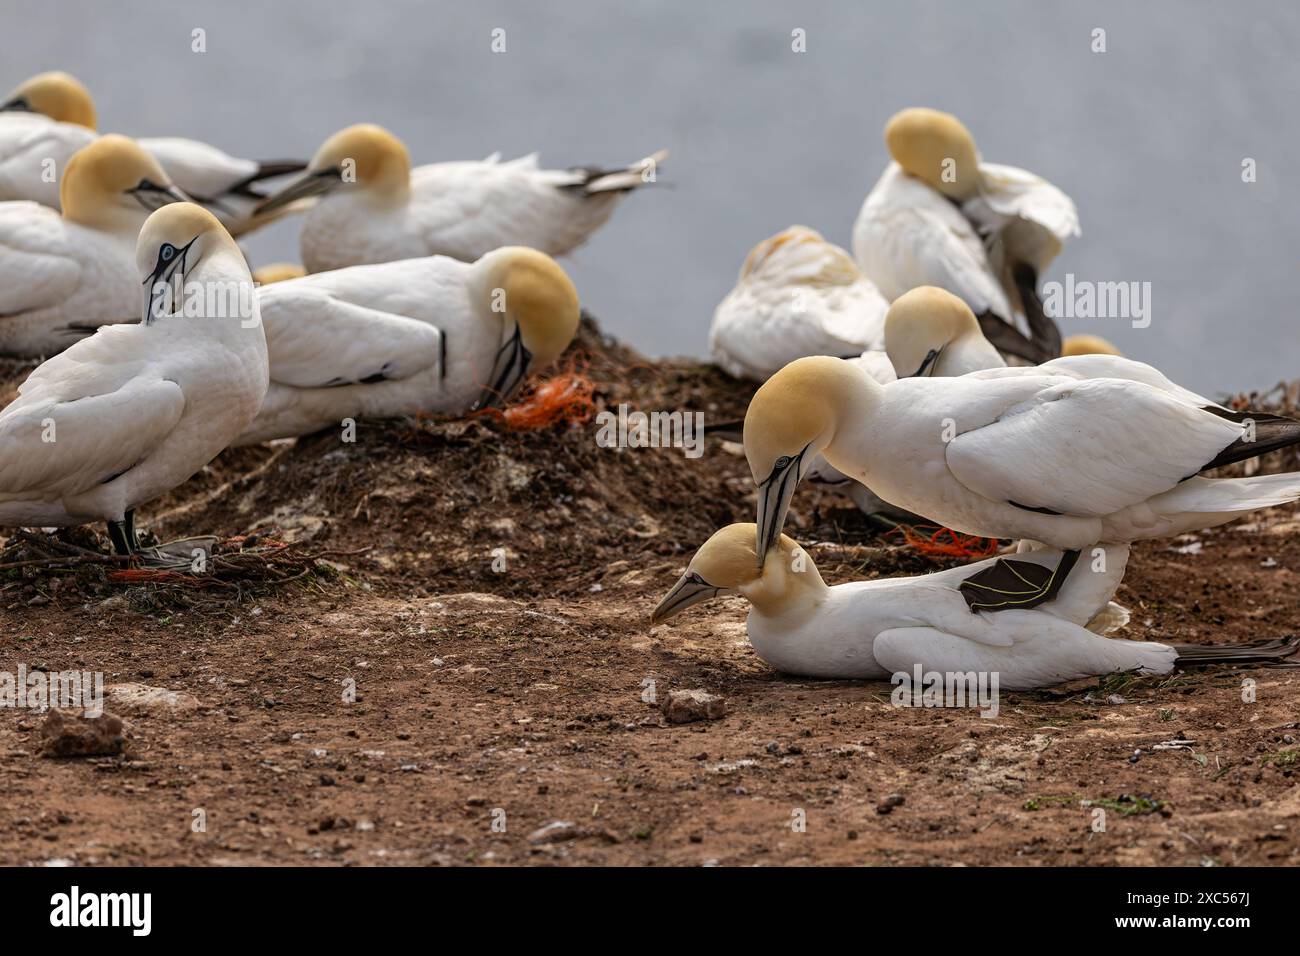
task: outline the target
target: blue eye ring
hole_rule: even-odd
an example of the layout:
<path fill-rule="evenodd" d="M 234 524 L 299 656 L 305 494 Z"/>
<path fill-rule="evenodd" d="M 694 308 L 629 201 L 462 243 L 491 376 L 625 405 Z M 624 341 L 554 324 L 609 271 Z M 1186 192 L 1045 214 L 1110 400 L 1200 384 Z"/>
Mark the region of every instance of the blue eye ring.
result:
<path fill-rule="evenodd" d="M 175 247 L 169 243 L 165 243 L 161 248 L 160 255 L 163 261 L 170 261 L 176 253 Z"/>

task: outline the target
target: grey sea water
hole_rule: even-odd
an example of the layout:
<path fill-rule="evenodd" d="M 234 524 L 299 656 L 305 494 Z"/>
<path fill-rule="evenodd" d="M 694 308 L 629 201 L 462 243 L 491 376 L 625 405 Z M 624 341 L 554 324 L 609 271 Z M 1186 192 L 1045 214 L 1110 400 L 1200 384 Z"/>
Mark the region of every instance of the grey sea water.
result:
<path fill-rule="evenodd" d="M 405 139 L 416 162 L 538 152 L 548 165 L 622 164 L 664 146 L 673 150 L 655 188 L 631 197 L 594 239 L 566 262 L 585 303 L 611 331 L 652 354 L 704 354 L 709 318 L 753 243 L 794 222 L 808 224 L 846 247 L 857 208 L 886 162 L 881 126 L 901 106 L 930 105 L 957 113 L 973 131 L 986 159 L 1032 169 L 1066 190 L 1077 202 L 1084 230 L 1044 279 L 1151 283 L 1151 325 L 1136 329 L 1125 319 L 1065 320 L 1065 331 L 1105 334 L 1132 357 L 1151 361 L 1185 385 L 1210 392 L 1260 387 L 1300 374 L 1300 319 L 1295 288 L 1300 250 L 1299 4 L 1279 2 L 925 2 L 638 2 L 472 3 L 293 0 L 274 2 L 159 0 L 0 0 L 4 89 L 41 69 L 75 72 L 96 94 L 103 130 L 140 135 L 184 134 L 254 158 L 308 157 L 328 134 L 350 123 L 374 120 Z M 248 239 L 253 261 L 297 260 L 297 224 L 291 219 Z M 206 31 L 206 53 L 190 49 L 194 29 Z M 506 52 L 490 50 L 495 28 L 505 29 Z M 806 31 L 806 53 L 791 51 L 795 29 Z M 1255 160 L 1256 182 L 1241 181 L 1246 158 Z M 1106 53 L 1093 52 L 1095 29 L 1105 29 Z"/>

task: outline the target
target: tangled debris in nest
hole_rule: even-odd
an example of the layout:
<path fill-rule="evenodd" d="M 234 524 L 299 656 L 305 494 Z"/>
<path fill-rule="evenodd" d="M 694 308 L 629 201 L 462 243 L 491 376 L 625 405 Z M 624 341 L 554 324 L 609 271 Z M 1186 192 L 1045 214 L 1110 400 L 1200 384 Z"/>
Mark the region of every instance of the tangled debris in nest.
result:
<path fill-rule="evenodd" d="M 17 529 L 0 552 L 0 607 L 35 606 L 51 602 L 52 597 L 97 598 L 122 587 L 146 587 L 156 592 L 221 590 L 238 594 L 312 578 L 332 578 L 339 572 L 330 559 L 363 553 L 367 548 L 350 550 L 308 549 L 276 539 L 272 533 L 241 535 L 223 539 L 191 539 L 144 548 L 151 557 L 150 566 L 100 550 L 101 538 L 85 526 L 46 533 Z M 164 595 L 154 594 L 153 604 Z"/>

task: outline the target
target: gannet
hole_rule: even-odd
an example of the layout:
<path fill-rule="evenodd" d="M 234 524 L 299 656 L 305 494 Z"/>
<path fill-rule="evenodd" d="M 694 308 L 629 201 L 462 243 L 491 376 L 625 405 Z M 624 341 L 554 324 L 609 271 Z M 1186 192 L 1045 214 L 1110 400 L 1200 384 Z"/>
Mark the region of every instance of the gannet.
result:
<path fill-rule="evenodd" d="M 176 203 L 157 210 L 144 224 L 137 243 L 135 279 L 141 323 L 105 327 L 36 368 L 19 389 L 19 396 L 0 413 L 0 526 L 64 526 L 104 520 L 118 554 L 134 553 L 134 509 L 186 481 L 224 449 L 255 416 L 267 389 L 267 354 L 251 279 L 243 255 L 217 219 L 196 204 Z"/>
<path fill-rule="evenodd" d="M 1027 690 L 1114 672 L 1168 673 L 1176 664 L 1245 663 L 1289 660 L 1296 650 L 1295 638 L 1258 645 L 1176 646 L 1101 637 L 1087 626 L 1110 612 L 1108 604 L 1123 576 L 1129 552 L 1127 545 L 1107 545 L 1086 573 L 1076 574 L 1053 598 L 1034 609 L 1015 609 L 993 616 L 969 614 L 961 585 L 972 571 L 992 570 L 998 560 L 916 576 L 826 585 L 810 556 L 783 534 L 758 568 L 754 547 L 756 525 L 733 524 L 715 533 L 696 553 L 685 572 L 652 613 L 651 623 L 661 623 L 695 604 L 726 594 L 739 594 L 751 602 L 746 631 L 755 653 L 775 669 L 792 675 L 828 679 L 882 679 L 898 673 L 912 673 L 915 667 L 942 673 L 998 674 L 998 689 Z M 1048 569 L 1062 558 L 1059 550 L 1041 549 L 1020 554 L 1021 562 Z"/>
<path fill-rule="evenodd" d="M 1020 168 L 981 162 L 972 134 L 956 117 L 932 109 L 912 108 L 896 113 L 885 127 L 885 141 L 893 160 L 866 199 L 853 227 L 853 254 L 863 272 L 891 301 L 917 286 L 936 285 L 961 296 L 977 314 L 989 340 L 1003 352 L 1036 363 L 1058 356 L 1062 338 L 1053 320 L 1044 314 L 1036 282 L 1070 237 L 1080 234 L 1074 203 L 1059 188 Z M 1024 317 L 1029 333 L 1027 338 L 1017 327 L 1018 316 Z"/>
<path fill-rule="evenodd" d="M 623 169 L 606 171 L 596 169 L 542 170 L 535 155 L 501 163 L 495 155 L 484 161 L 446 162 L 412 168 L 407 148 L 397 137 L 377 125 L 363 124 L 346 128 L 326 140 L 309 164 L 306 174 L 258 206 L 259 214 L 275 213 L 285 204 L 322 196 L 306 216 L 300 242 L 303 265 L 311 272 L 441 254 L 470 262 L 503 245 L 524 245 L 558 257 L 577 247 L 609 217 L 622 195 L 648 181 L 667 153 L 660 152 Z"/>
<path fill-rule="evenodd" d="M 457 414 L 503 403 L 531 371 L 549 367 L 568 346 L 578 327 L 580 312 L 577 291 L 561 267 L 547 255 L 524 247 L 504 247 L 469 263 L 442 256 L 347 268 L 281 282 L 258 289 L 269 354 L 271 383 L 261 412 L 238 439 L 240 444 L 305 434 L 352 419 L 429 412 Z"/>
<path fill-rule="evenodd" d="M 864 483 L 884 500 L 965 534 L 1036 541 L 1067 552 L 1059 572 L 1038 577 L 1033 603 L 1051 597 L 1083 547 L 1172 535 L 1224 523 L 1246 512 L 1300 499 L 1300 473 L 1229 479 L 1205 479 L 1200 472 L 1300 443 L 1300 422 L 1264 413 L 1230 411 L 1142 381 L 1107 378 L 1082 378 L 1047 367 L 994 369 L 953 378 L 910 377 L 882 386 L 849 362 L 829 357 L 808 357 L 787 365 L 757 391 L 747 411 L 742 439 L 757 491 L 761 554 L 775 543 L 796 485 L 818 452 L 839 471 Z M 1112 356 L 1083 356 L 1059 362 L 1126 361 Z M 976 580 L 967 593 L 975 601 Z"/>
<path fill-rule="evenodd" d="M 793 359 L 818 353 L 843 357 L 884 348 L 884 317 L 889 303 L 859 271 L 847 253 L 810 228 L 795 225 L 761 242 L 748 254 L 736 285 L 716 308 L 708 342 L 714 362 L 735 377 L 762 381 Z"/>
<path fill-rule="evenodd" d="M 63 213 L 31 201 L 0 202 L 0 355 L 32 356 L 53 354 L 71 344 L 70 328 L 130 320 L 139 315 L 140 281 L 135 265 L 136 239 L 149 214 L 163 204 L 185 200 L 152 156 L 126 137 L 107 135 L 92 142 L 70 159 L 62 177 Z"/>
<path fill-rule="evenodd" d="M 96 111 L 89 91 L 73 77 L 59 71 L 35 75 L 11 92 L 0 107 L 0 200 L 29 200 L 60 209 L 59 179 L 72 155 L 96 139 Z M 300 171 L 307 165 L 297 160 L 262 162 L 234 157 L 208 144 L 184 138 L 142 138 L 137 142 L 158 160 L 170 179 L 185 193 L 211 210 L 234 235 L 240 235 L 276 217 L 254 216 L 253 208 L 267 197 L 260 187 L 266 180 Z"/>

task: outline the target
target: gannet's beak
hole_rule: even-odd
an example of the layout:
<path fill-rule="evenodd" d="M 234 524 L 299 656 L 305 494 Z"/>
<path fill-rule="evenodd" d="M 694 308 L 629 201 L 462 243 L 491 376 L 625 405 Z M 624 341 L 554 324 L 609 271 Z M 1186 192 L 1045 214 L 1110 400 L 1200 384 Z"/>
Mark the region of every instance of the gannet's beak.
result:
<path fill-rule="evenodd" d="M 712 586 L 696 572 L 688 571 L 659 603 L 652 613 L 650 620 L 652 625 L 660 623 L 676 615 L 690 606 L 714 598 L 728 590 Z"/>
<path fill-rule="evenodd" d="M 29 103 L 23 97 L 16 97 L 0 105 L 0 112 L 33 112 Z"/>
<path fill-rule="evenodd" d="M 148 325 L 157 317 L 176 311 L 183 301 L 185 271 L 188 251 L 197 240 L 197 236 L 179 250 L 167 243 L 162 247 L 154 270 L 144 281 L 145 291 L 142 318 L 142 324 Z"/>
<path fill-rule="evenodd" d="M 806 445 L 804 450 L 794 457 L 784 456 L 778 458 L 769 477 L 759 485 L 758 496 L 756 551 L 758 568 L 762 570 L 767 553 L 778 541 L 786 518 L 790 502 L 801 476 L 801 463 L 808 450 Z"/>
<path fill-rule="evenodd" d="M 920 366 L 910 377 L 919 377 L 926 376 L 928 371 L 932 374 L 933 368 L 937 365 L 937 361 L 942 352 L 942 349 L 930 349 Z"/>
<path fill-rule="evenodd" d="M 523 344 L 521 327 L 516 323 L 513 334 L 498 351 L 488 383 L 470 410 L 476 411 L 491 407 L 497 407 L 508 401 L 527 375 L 532 363 L 532 354 Z"/>
<path fill-rule="evenodd" d="M 284 188 L 265 199 L 254 208 L 253 216 L 262 216 L 289 205 L 295 201 L 324 195 L 342 184 L 342 169 L 336 165 L 324 169 L 308 172 L 303 176 L 288 184 Z"/>
<path fill-rule="evenodd" d="M 155 183 L 148 179 L 142 179 L 138 185 L 127 190 L 127 194 L 136 199 L 142 207 L 151 212 L 173 202 L 190 202 L 191 198 L 173 185 L 164 186 Z"/>

